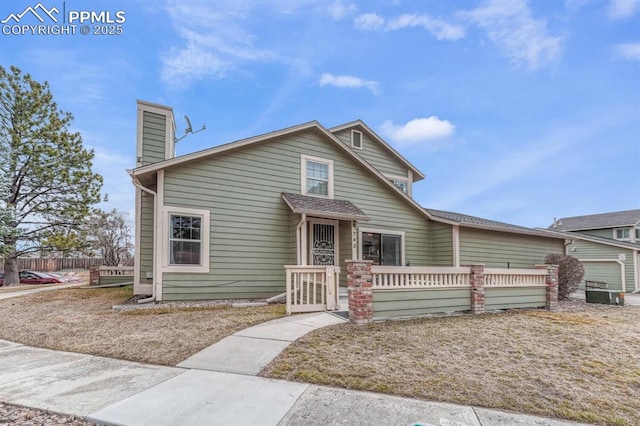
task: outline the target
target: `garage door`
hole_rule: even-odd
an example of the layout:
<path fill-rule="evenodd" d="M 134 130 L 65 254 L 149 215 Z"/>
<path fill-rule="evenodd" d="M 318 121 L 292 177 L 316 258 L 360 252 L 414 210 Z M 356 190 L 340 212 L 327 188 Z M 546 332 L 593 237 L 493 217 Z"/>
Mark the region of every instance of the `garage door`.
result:
<path fill-rule="evenodd" d="M 607 282 L 609 290 L 615 290 L 622 291 L 621 265 L 615 261 L 588 261 L 582 260 L 582 262 L 585 272 L 581 288 L 584 288 L 584 281 L 598 281 Z"/>

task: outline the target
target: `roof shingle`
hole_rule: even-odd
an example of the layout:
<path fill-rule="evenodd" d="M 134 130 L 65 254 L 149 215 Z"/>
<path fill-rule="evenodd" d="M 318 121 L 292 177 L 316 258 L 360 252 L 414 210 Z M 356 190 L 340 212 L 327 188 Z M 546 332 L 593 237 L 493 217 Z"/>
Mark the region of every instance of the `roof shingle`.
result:
<path fill-rule="evenodd" d="M 561 218 L 557 220 L 551 225 L 547 229 L 562 231 L 572 231 L 607 228 L 624 227 L 637 225 L 640 221 L 640 209 L 607 213 Z"/>
<path fill-rule="evenodd" d="M 346 200 L 336 200 L 290 193 L 283 193 L 282 196 L 294 213 L 302 213 L 318 215 L 322 217 L 366 221 L 370 219 L 364 212 L 351 202 Z"/>

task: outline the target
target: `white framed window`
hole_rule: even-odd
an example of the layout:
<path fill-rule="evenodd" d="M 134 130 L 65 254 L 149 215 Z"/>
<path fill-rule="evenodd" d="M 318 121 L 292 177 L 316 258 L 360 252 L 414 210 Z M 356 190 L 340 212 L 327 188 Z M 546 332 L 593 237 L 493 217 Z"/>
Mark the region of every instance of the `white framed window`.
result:
<path fill-rule="evenodd" d="M 640 241 L 640 229 L 636 228 L 635 231 L 635 237 L 636 241 Z"/>
<path fill-rule="evenodd" d="M 383 230 L 368 228 L 359 228 L 359 252 L 361 260 L 372 260 L 374 265 L 395 266 L 405 266 L 405 234 L 403 231 Z"/>
<path fill-rule="evenodd" d="M 334 190 L 333 175 L 333 161 L 316 157 L 308 156 L 303 154 L 301 157 L 301 194 L 306 195 L 329 198 L 332 199 Z"/>
<path fill-rule="evenodd" d="M 363 137 L 362 132 L 356 130 L 352 130 L 351 133 L 351 144 L 352 148 L 358 149 L 361 150 L 363 149 Z"/>
<path fill-rule="evenodd" d="M 628 228 L 621 228 L 617 229 L 614 229 L 614 238 L 618 240 L 629 240 L 630 238 L 630 229 Z"/>
<path fill-rule="evenodd" d="M 204 273 L 209 272 L 210 232 L 210 211 L 206 210 L 176 207 L 164 206 L 163 242 L 163 271 L 167 272 L 198 273 Z"/>
<path fill-rule="evenodd" d="M 388 179 L 397 187 L 406 194 L 410 196 L 411 196 L 411 187 L 409 178 L 405 176 L 386 175 L 387 179 Z"/>

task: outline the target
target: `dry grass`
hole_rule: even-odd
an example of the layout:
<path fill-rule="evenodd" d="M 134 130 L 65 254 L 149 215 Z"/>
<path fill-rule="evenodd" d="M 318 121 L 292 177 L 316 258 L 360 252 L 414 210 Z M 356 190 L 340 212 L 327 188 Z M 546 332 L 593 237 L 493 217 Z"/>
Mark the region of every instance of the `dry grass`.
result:
<path fill-rule="evenodd" d="M 156 308 L 118 312 L 112 311 L 112 306 L 121 303 L 131 297 L 131 287 L 104 289 L 64 289 L 23 296 L 0 301 L 0 310 L 2 317 L 0 324 L 0 338 L 32 346 L 166 365 L 174 365 L 215 342 L 237 331 L 255 324 L 284 316 L 284 306 L 270 306 L 255 308 L 232 308 L 228 306 L 190 307 L 160 306 Z"/>
<path fill-rule="evenodd" d="M 411 397 L 488 407 L 595 423 L 618 425 L 640 425 L 640 309 L 636 307 L 590 307 L 581 310 L 563 312 L 525 311 L 475 316 L 470 315 L 377 323 L 361 326 L 346 324 L 315 331 L 293 344 L 263 372 L 264 376 L 387 393 Z"/>

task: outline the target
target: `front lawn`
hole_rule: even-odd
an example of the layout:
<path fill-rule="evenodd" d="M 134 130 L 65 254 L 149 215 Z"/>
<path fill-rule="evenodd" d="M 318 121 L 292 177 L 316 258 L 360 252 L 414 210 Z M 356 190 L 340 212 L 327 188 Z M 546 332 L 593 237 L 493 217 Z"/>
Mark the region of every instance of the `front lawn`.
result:
<path fill-rule="evenodd" d="M 552 312 L 536 310 L 383 322 L 360 326 L 346 324 L 318 330 L 300 339 L 281 354 L 261 375 L 269 377 L 392 394 L 416 398 L 494 408 L 579 421 L 615 425 L 640 425 L 640 307 L 587 306 L 580 302 L 579 310 Z"/>
<path fill-rule="evenodd" d="M 118 312 L 112 311 L 112 306 L 122 303 L 132 296 L 131 287 L 103 289 L 64 289 L 0 300 L 0 338 L 32 346 L 165 365 L 175 365 L 204 348 L 235 332 L 258 323 L 284 316 L 284 305 L 247 308 L 233 308 L 229 306 L 173 306 L 159 305 L 155 307 Z"/>

